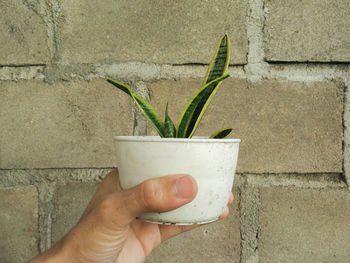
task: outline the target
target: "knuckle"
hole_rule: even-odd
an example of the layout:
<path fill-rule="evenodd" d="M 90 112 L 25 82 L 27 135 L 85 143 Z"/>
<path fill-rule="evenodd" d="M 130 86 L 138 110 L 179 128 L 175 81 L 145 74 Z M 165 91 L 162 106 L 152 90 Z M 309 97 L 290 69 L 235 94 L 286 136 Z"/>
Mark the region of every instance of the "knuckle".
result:
<path fill-rule="evenodd" d="M 114 195 L 109 195 L 101 202 L 97 210 L 97 216 L 102 220 L 107 218 L 108 219 L 109 217 L 116 205 L 115 199 Z"/>
<path fill-rule="evenodd" d="M 159 183 L 155 180 L 151 179 L 152 180 L 145 181 L 142 185 L 142 196 L 144 207 L 147 209 L 157 209 L 157 204 L 161 202 L 164 198 L 164 193 Z"/>

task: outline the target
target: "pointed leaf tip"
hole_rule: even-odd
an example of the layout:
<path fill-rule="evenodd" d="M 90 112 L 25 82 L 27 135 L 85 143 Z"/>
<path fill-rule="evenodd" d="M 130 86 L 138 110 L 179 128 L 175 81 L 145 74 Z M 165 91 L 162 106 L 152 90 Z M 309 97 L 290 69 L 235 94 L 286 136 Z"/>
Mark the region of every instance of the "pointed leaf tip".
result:
<path fill-rule="evenodd" d="M 164 137 L 169 138 L 175 138 L 176 136 L 176 129 L 174 124 L 172 120 L 168 114 L 168 103 L 167 101 L 165 113 L 164 130 Z"/>

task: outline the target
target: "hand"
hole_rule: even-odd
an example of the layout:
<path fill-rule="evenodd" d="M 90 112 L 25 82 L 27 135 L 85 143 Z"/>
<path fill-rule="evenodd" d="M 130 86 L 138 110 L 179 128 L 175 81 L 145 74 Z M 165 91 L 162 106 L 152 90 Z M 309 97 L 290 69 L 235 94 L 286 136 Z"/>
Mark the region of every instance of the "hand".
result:
<path fill-rule="evenodd" d="M 163 241 L 180 233 L 194 228 L 199 225 L 183 226 L 176 226 L 158 225 L 137 220 L 136 217 L 145 212 L 163 212 L 175 209 L 193 200 L 197 193 L 197 185 L 194 179 L 188 175 L 174 175 L 148 180 L 139 185 L 124 191 L 120 188 L 118 170 L 114 169 L 104 179 L 83 214 L 77 225 L 59 242 L 55 246 L 36 258 L 32 262 L 97 262 L 140 263 Z M 228 207 L 220 218 L 228 216 Z M 231 192 L 229 204 L 234 200 Z"/>

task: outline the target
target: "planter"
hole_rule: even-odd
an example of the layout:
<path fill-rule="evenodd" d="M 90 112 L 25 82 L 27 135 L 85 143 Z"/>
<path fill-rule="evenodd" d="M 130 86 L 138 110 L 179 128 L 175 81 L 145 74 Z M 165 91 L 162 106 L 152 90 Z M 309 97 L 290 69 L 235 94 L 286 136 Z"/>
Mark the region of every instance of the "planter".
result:
<path fill-rule="evenodd" d="M 201 224 L 215 221 L 225 210 L 232 188 L 237 161 L 240 139 L 209 139 L 196 137 L 190 139 L 168 138 L 163 138 L 148 136 L 115 136 L 117 159 L 121 185 L 123 189 L 128 189 L 146 180 L 151 178 L 174 174 L 189 174 L 194 177 L 198 185 L 198 193 L 193 201 L 181 207 L 171 211 L 162 213 L 146 213 L 141 215 L 140 219 L 146 221 L 161 224 L 167 224 L 188 225 L 196 223 Z"/>

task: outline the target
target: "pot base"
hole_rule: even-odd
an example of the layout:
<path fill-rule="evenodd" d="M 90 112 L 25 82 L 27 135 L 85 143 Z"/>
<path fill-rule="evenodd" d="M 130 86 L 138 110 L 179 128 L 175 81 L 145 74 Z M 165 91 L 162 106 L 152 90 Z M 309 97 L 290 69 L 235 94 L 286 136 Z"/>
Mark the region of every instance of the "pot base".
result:
<path fill-rule="evenodd" d="M 142 218 L 136 218 L 142 221 L 155 224 L 164 225 L 184 225 L 182 226 L 190 225 L 199 224 L 197 225 L 206 224 L 217 221 L 220 218 L 216 218 L 208 221 L 192 222 L 177 222 L 179 223 L 174 222 L 170 222 L 160 221 L 150 220 Z"/>

